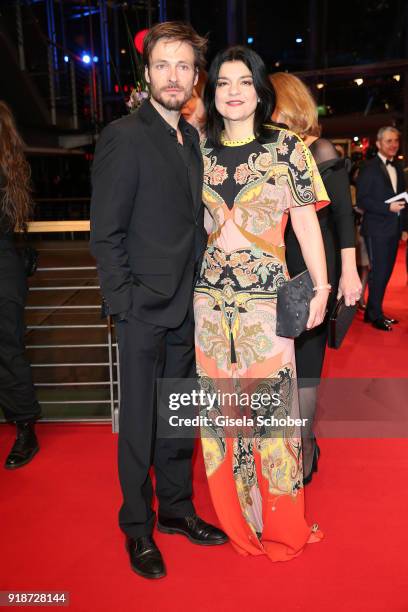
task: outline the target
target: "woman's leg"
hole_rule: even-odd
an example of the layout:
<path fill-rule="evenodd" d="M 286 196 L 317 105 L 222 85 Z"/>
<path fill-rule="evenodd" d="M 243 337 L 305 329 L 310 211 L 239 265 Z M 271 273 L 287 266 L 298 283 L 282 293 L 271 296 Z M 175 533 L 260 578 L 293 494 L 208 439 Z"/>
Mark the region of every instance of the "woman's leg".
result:
<path fill-rule="evenodd" d="M 307 419 L 306 425 L 302 427 L 302 439 L 303 461 L 303 467 L 304 477 L 307 477 L 310 473 L 312 469 L 312 465 L 315 448 L 315 439 L 313 431 L 313 425 L 316 408 L 317 396 L 317 386 L 312 387 L 303 387 L 299 389 L 299 406 L 300 414 L 302 419 Z"/>
<path fill-rule="evenodd" d="M 19 423 L 32 422 L 39 418 L 41 410 L 35 395 L 30 366 L 25 351 L 24 334 L 25 330 L 24 319 L 24 307 L 20 304 L 10 300 L 0 299 L 0 335 L 1 339 L 0 348 L 0 405 L 3 409 L 7 420 Z"/>

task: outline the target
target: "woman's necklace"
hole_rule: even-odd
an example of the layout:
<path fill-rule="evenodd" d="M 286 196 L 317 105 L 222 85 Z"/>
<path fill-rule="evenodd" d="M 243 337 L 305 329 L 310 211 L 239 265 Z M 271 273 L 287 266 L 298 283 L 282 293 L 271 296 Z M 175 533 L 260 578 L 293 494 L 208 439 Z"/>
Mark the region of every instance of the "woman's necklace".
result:
<path fill-rule="evenodd" d="M 221 142 L 223 146 L 238 146 L 247 144 L 255 140 L 255 136 L 253 135 L 247 137 L 239 140 L 230 140 L 226 138 L 226 135 L 224 130 L 221 134 Z"/>

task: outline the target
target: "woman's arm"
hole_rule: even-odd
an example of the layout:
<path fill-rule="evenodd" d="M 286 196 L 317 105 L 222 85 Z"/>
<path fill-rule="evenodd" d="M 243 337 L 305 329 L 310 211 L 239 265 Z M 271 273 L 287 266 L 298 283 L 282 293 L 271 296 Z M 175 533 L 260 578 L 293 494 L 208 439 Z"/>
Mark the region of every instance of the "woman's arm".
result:
<path fill-rule="evenodd" d="M 346 305 L 354 305 L 360 297 L 362 288 L 356 265 L 355 248 L 355 229 L 349 177 L 345 165 L 344 160 L 339 158 L 336 150 L 331 142 L 321 138 L 316 141 L 309 147 L 316 161 L 331 202 L 330 206 L 337 240 L 341 253 L 341 274 L 337 297 L 344 295 Z"/>
<path fill-rule="evenodd" d="M 330 289 L 328 285 L 326 260 L 323 241 L 320 228 L 314 206 L 310 205 L 292 207 L 290 211 L 292 226 L 300 246 L 304 260 L 312 278 L 315 288 L 316 286 L 315 296 L 311 301 L 309 318 L 307 324 L 308 330 L 321 324 L 326 314 L 326 307 Z"/>

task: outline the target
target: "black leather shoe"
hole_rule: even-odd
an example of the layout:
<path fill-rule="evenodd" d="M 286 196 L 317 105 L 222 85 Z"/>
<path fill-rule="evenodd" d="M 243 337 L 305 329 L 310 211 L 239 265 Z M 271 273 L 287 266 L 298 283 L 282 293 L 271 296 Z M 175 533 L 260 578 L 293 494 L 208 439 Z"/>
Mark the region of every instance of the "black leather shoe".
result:
<path fill-rule="evenodd" d="M 168 534 L 180 534 L 184 535 L 193 543 L 200 545 L 210 546 L 223 544 L 228 541 L 227 535 L 221 530 L 207 523 L 196 515 L 179 518 L 169 518 L 159 517 L 157 527 L 160 532 Z"/>
<path fill-rule="evenodd" d="M 130 562 L 132 570 L 142 577 L 152 579 L 158 579 L 166 576 L 166 571 L 162 556 L 152 537 L 150 536 L 142 536 L 136 539 L 128 538 L 126 543 L 126 547 L 129 554 Z"/>
<path fill-rule="evenodd" d="M 5 462 L 5 468 L 10 470 L 19 468 L 30 462 L 39 450 L 39 444 L 34 429 L 34 424 L 29 422 L 24 423 L 17 423 L 17 436 L 12 448 Z"/>
<path fill-rule="evenodd" d="M 373 321 L 371 322 L 373 327 L 380 330 L 385 331 L 392 331 L 392 327 L 390 323 L 386 319 L 382 318 L 380 318 Z"/>
<path fill-rule="evenodd" d="M 384 319 L 387 323 L 391 325 L 398 324 L 399 322 L 400 321 L 386 315 L 384 315 Z"/>

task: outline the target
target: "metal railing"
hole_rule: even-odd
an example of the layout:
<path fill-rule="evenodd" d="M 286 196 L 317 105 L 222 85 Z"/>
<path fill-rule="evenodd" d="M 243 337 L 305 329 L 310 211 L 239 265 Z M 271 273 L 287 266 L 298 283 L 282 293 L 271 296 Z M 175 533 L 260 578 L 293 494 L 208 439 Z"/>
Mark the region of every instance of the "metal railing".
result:
<path fill-rule="evenodd" d="M 108 407 L 113 431 L 117 431 L 120 397 L 119 378 L 119 353 L 112 320 L 99 318 L 100 304 L 99 284 L 97 280 L 96 267 L 81 244 L 69 241 L 73 248 L 56 250 L 54 254 L 47 248 L 42 249 L 40 241 L 36 246 L 40 249 L 39 267 L 29 283 L 29 299 L 26 307 L 27 329 L 27 349 L 33 371 L 34 382 L 40 403 L 45 409 L 45 420 L 103 422 L 109 421 L 109 416 L 69 415 L 66 410 L 90 409 Z M 41 234 L 65 232 L 89 232 L 90 226 L 89 220 L 81 221 L 34 221 L 28 225 L 29 234 Z M 70 265 L 73 249 L 78 265 Z M 62 265 L 56 265 L 59 258 Z"/>

